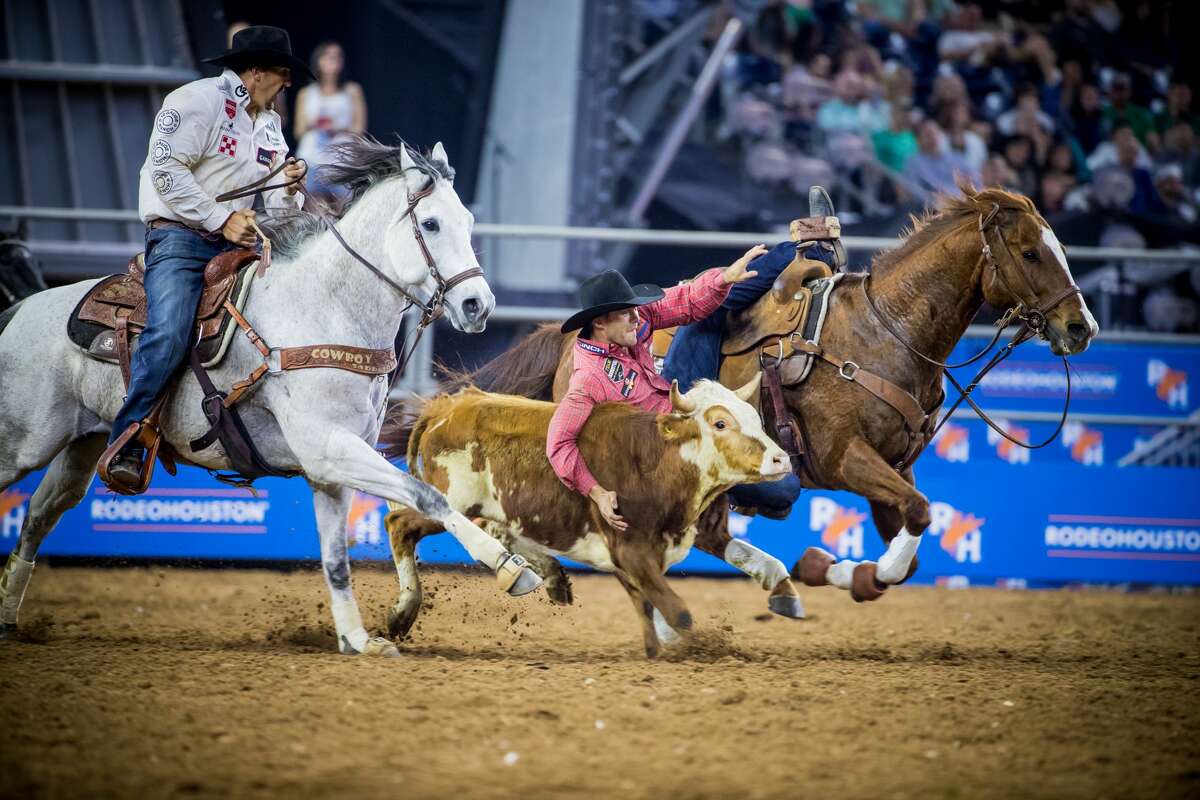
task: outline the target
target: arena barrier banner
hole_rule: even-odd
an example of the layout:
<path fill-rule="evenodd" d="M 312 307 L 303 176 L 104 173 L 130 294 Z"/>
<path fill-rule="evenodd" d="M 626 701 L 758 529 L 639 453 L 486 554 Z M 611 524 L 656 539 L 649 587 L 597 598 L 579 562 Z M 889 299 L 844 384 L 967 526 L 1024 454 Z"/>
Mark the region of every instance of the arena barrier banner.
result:
<path fill-rule="evenodd" d="M 933 503 L 932 524 L 921 547 L 917 581 L 1024 586 L 1094 583 L 1200 584 L 1200 469 L 1116 466 L 1118 459 L 1161 429 L 1069 423 L 1060 440 L 1034 452 L 1014 446 L 974 419 L 948 423 L 916 465 L 917 485 Z M 79 507 L 67 512 L 41 552 L 52 555 L 219 560 L 306 560 L 320 557 L 310 492 L 302 480 L 265 479 L 258 483 L 256 494 L 216 483 L 202 470 L 184 467 L 174 479 L 161 470 L 147 493 L 136 498 L 112 494 L 97 482 Z M 1072 374 L 1093 376 L 1075 383 L 1073 410 L 1185 417 L 1196 408 L 1188 391 L 1189 376 L 1200 375 L 1200 349 L 1101 344 L 1074 361 Z M 876 560 L 883 550 L 864 499 L 847 493 L 805 492 L 786 522 L 733 516 L 732 531 L 789 564 L 809 546 L 821 546 L 841 557 Z M 1025 345 L 1019 363 L 1005 362 L 1010 374 L 980 388 L 984 407 L 1041 410 L 1058 409 L 1062 364 L 1043 347 Z M 384 502 L 356 492 L 349 519 L 354 559 L 390 559 L 384 524 Z M 0 553 L 12 549 L 41 473 L 35 473 L 0 495 Z M 423 541 L 418 554 L 426 562 L 463 563 L 469 558 L 451 537 L 443 534 Z M 675 571 L 698 573 L 730 572 L 733 568 L 706 554 L 693 552 Z M 1051 424 L 1000 420 L 1018 438 L 1040 440 L 1054 430 Z M 955 358 L 970 354 L 981 343 L 973 341 L 961 346 Z"/>

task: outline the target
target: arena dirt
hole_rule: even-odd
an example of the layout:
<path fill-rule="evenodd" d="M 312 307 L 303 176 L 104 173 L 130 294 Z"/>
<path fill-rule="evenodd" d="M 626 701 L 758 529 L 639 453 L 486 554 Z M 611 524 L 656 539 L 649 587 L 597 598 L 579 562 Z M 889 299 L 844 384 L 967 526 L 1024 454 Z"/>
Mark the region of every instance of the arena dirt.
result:
<path fill-rule="evenodd" d="M 756 798 L 1196 797 L 1200 787 L 1200 597 L 1082 592 L 955 591 L 901 587 L 876 604 L 859 606 L 834 589 L 803 591 L 811 618 L 795 623 L 766 615 L 766 596 L 748 581 L 675 580 L 705 633 L 701 647 L 655 664 L 644 660 L 632 606 L 613 578 L 576 577 L 576 606 L 555 608 L 541 594 L 516 600 L 501 596 L 488 575 L 446 572 L 428 575 L 428 607 L 398 661 L 337 656 L 319 572 L 39 568 L 30 587 L 19 640 L 0 643 L 0 794 L 7 797 L 325 796 L 493 798 L 505 797 Z M 354 577 L 368 627 L 380 627 L 395 586 L 388 571 L 359 568 Z"/>

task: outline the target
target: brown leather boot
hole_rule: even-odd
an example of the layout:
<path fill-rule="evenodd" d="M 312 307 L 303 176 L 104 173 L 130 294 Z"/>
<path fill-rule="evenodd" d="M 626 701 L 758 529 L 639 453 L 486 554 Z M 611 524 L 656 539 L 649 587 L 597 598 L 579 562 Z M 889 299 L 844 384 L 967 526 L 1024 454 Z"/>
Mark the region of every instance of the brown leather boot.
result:
<path fill-rule="evenodd" d="M 140 446 L 127 446 L 112 462 L 108 469 L 109 479 L 132 489 L 140 485 L 144 456 L 144 449 Z"/>

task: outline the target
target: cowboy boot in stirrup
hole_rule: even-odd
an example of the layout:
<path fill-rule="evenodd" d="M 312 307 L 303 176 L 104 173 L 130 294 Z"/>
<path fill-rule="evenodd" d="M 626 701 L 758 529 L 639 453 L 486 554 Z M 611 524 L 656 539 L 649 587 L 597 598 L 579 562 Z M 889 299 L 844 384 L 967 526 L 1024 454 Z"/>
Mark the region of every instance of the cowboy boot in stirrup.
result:
<path fill-rule="evenodd" d="M 821 185 L 813 185 L 809 191 L 809 199 L 810 217 L 836 217 L 833 203 L 827 191 Z M 847 263 L 844 246 L 839 237 L 828 242 L 828 247 L 832 249 L 835 264 L 834 271 L 844 270 Z"/>
<path fill-rule="evenodd" d="M 138 487 L 141 483 L 145 449 L 139 445 L 130 445 L 125 448 L 114 458 L 107 471 L 109 480 L 117 482 L 131 489 Z"/>

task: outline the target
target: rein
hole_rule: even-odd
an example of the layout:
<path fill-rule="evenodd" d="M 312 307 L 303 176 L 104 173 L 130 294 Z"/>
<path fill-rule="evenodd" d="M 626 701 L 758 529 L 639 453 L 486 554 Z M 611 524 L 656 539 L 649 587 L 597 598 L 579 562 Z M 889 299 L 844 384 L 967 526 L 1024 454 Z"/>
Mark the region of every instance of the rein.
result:
<path fill-rule="evenodd" d="M 960 396 L 942 416 L 930 433 L 931 439 L 949 419 L 955 410 L 965 401 L 992 430 L 1010 442 L 1025 449 L 1040 449 L 1050 444 L 1059 436 L 1068 416 L 1071 394 L 1071 378 L 1067 356 L 1062 356 L 1067 387 L 1062 413 L 1055 429 L 1048 438 L 1037 444 L 1020 441 L 1009 434 L 990 417 L 970 396 L 989 372 L 1005 360 L 1018 346 L 1036 335 L 1044 336 L 1046 314 L 1070 297 L 1082 291 L 1073 283 L 1040 305 L 1029 307 L 1021 299 L 1021 294 L 1013 290 L 995 258 L 987 238 L 988 226 L 1001 210 L 995 202 L 987 215 L 980 214 L 978 229 L 982 243 L 981 257 L 991 269 L 993 281 L 999 279 L 1005 288 L 1018 301 L 1016 306 L 1010 307 L 996 323 L 997 330 L 989 343 L 973 356 L 956 364 L 936 360 L 916 349 L 879 310 L 868 290 L 869 273 L 861 283 L 863 295 L 871 312 L 887 331 L 910 352 L 942 371 Z M 1013 323 L 1014 318 L 1021 320 L 1021 326 L 1008 343 L 998 351 L 964 388 L 949 370 L 971 365 L 979 360 L 994 348 L 1006 328 Z M 995 231 L 1011 260 L 1015 260 L 1002 228 L 997 225 Z M 1019 271 L 1029 293 L 1037 295 L 1023 271 Z"/>
<path fill-rule="evenodd" d="M 327 223 L 327 227 L 342 248 L 376 277 L 408 302 L 401 314 L 414 306 L 420 308 L 421 314 L 411 346 L 402 346 L 399 360 L 393 376 L 393 384 L 402 372 L 418 345 L 425 329 L 443 315 L 446 294 L 460 284 L 472 278 L 485 276 L 480 267 L 467 269 L 447 279 L 443 278 L 420 230 L 415 213 L 418 202 L 433 193 L 434 183 L 432 179 L 427 187 L 414 193 L 408 192 L 408 205 L 401 219 L 408 216 L 416 240 L 430 273 L 437 286 L 428 301 L 422 301 L 364 257 L 348 243 L 337 228 L 337 220 L 323 201 L 309 193 L 301 186 L 299 190 L 317 211 L 317 215 Z M 268 185 L 268 181 L 296 160 L 287 159 L 261 179 L 221 194 L 215 198 L 218 203 L 245 197 L 266 190 L 290 187 L 301 183 L 307 175 L 307 169 L 299 176 L 280 183 Z"/>

